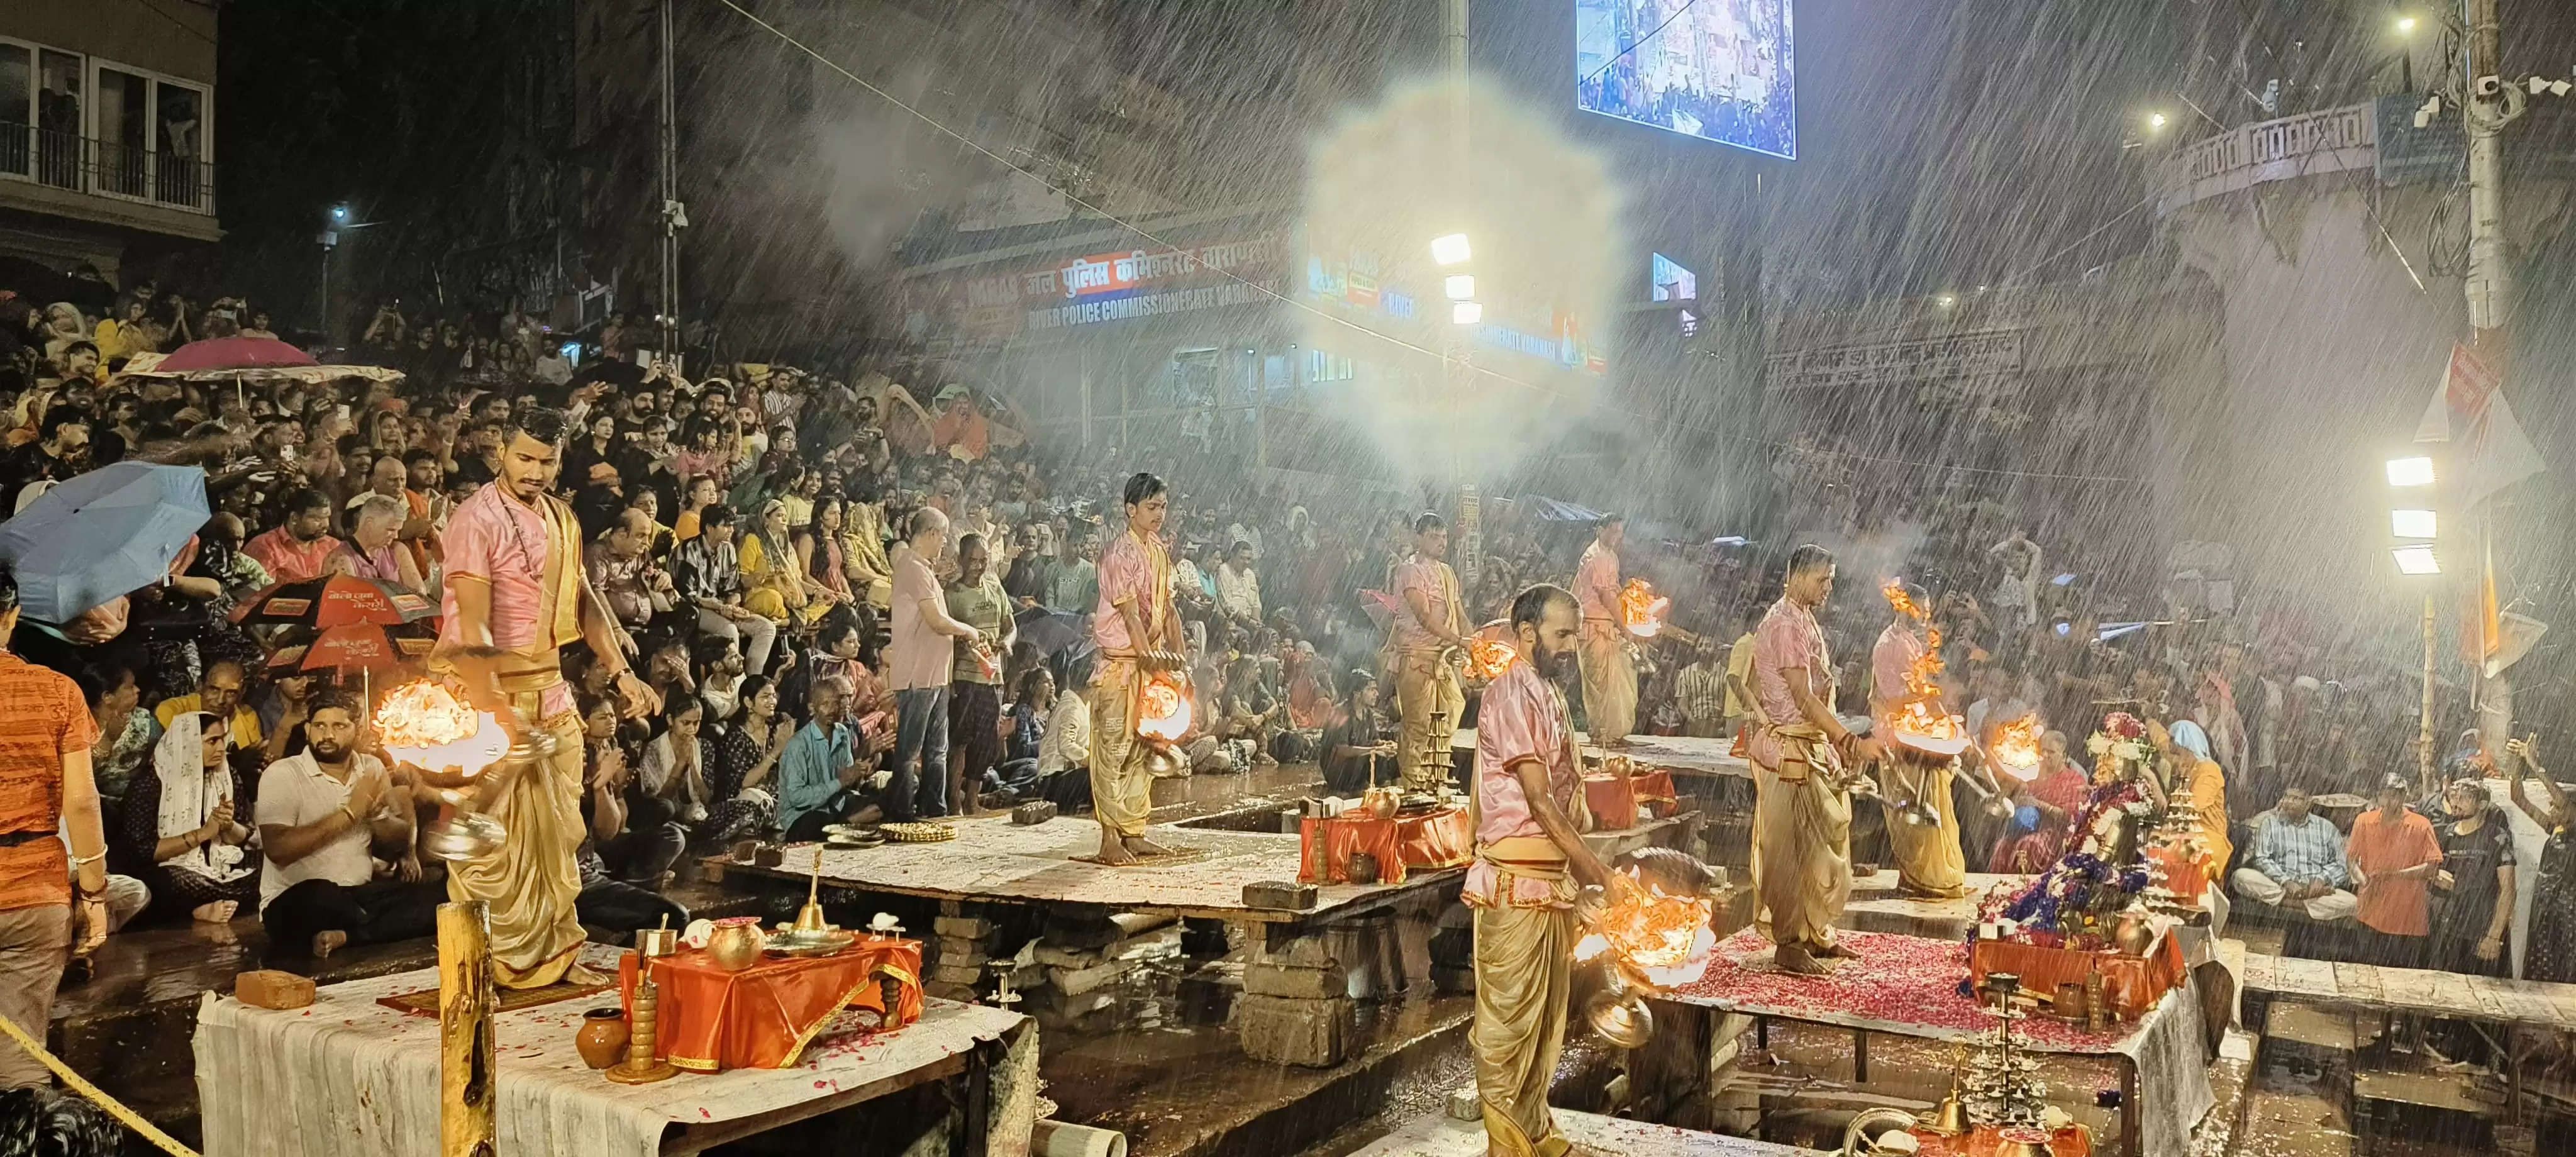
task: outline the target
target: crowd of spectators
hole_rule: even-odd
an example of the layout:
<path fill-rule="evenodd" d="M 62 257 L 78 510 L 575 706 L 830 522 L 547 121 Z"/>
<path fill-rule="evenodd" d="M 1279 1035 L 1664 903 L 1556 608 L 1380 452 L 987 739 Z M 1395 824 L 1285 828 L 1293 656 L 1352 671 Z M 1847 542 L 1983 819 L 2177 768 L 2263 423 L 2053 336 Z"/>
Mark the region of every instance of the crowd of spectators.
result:
<path fill-rule="evenodd" d="M 558 481 L 588 542 L 582 566 L 636 643 L 660 712 L 635 721 L 597 665 L 567 656 L 587 732 L 583 918 L 612 932 L 686 914 L 663 895 L 685 853 L 755 837 L 812 838 L 828 826 L 948 815 L 1043 798 L 1075 811 L 1088 804 L 1088 630 L 1104 542 L 1122 532 L 1115 488 L 1130 471 L 1153 468 L 1176 486 L 1168 532 L 1196 702 L 1182 775 L 1311 763 L 1335 792 L 1393 781 L 1393 725 L 1377 681 L 1390 572 L 1411 551 L 1410 504 L 1371 487 L 1266 483 L 1218 456 L 1053 437 L 976 383 L 914 363 L 817 372 L 777 363 L 725 363 L 690 377 L 636 353 L 622 317 L 570 344 L 519 312 L 463 324 L 382 310 L 346 359 L 401 368 L 405 377 L 209 384 L 120 374 L 129 359 L 194 338 L 268 334 L 265 312 L 232 300 L 206 307 L 143 284 L 99 315 L 0 298 L 0 396 L 12 421 L 0 459 L 0 511 L 16 512 L 63 478 L 127 457 L 203 467 L 213 513 L 167 581 L 132 592 L 108 615 L 19 627 L 13 650 L 72 679 L 84 700 L 121 921 L 143 908 L 213 923 L 259 911 L 277 943 L 303 950 L 419 934 L 440 868 L 418 853 L 410 787 L 370 753 L 363 680 L 274 665 L 278 639 L 232 625 L 226 612 L 273 583 L 344 574 L 436 597 L 447 512 L 496 475 L 503 432 L 552 411 L 567 431 Z M 2219 615 L 2175 615 L 2155 595 L 2122 603 L 2106 583 L 2048 581 L 2040 545 L 2017 533 L 1928 535 L 1886 568 L 1935 582 L 1947 697 L 1981 733 L 2036 713 L 2049 729 L 2038 775 L 2003 779 L 2005 807 L 1963 798 L 1971 863 L 2025 871 L 2053 859 L 2087 786 L 2081 743 L 2111 708 L 2140 713 L 2225 781 L 2213 824 L 2236 853 L 2223 876 L 2247 906 L 2360 930 L 2333 951 L 2491 972 L 2503 953 L 2514 851 L 2486 787 L 2404 781 L 2393 805 L 2382 778 L 2413 770 L 2412 716 L 2395 706 L 2394 682 L 2336 677 L 2347 657 Z M 1627 536 L 1622 568 L 1668 592 L 1696 641 L 1643 648 L 1639 716 L 1646 731 L 1723 737 L 1745 723 L 1751 630 L 1779 587 L 1774 544 L 1745 544 L 1644 525 Z M 1494 500 L 1455 556 L 1474 620 L 1492 620 L 1527 583 L 1568 580 L 1593 526 L 1539 512 L 1560 505 Z M 1847 714 L 1865 714 L 1870 646 L 1888 620 L 1875 575 L 1851 574 L 1824 614 Z M 2564 840 L 2552 837 L 2526 974 L 2576 980 Z M 2360 794 L 2378 802 L 2340 823 L 2318 801 Z M 2554 789 L 2529 811 L 2555 832 L 2569 809 Z"/>

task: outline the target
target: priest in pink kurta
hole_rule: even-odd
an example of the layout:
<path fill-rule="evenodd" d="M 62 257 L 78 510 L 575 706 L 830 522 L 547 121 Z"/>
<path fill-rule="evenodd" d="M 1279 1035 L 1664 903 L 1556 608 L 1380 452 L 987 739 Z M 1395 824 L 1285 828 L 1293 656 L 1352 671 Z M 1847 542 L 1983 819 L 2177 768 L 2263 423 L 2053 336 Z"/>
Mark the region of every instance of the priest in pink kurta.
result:
<path fill-rule="evenodd" d="M 1608 870 L 1580 838 L 1590 819 L 1583 806 L 1581 771 L 1565 699 L 1551 677 L 1562 677 L 1574 658 L 1580 619 L 1574 598 L 1560 588 L 1539 585 L 1516 597 L 1511 617 L 1519 659 L 1484 691 L 1480 706 L 1475 784 L 1476 850 L 1464 887 L 1464 900 L 1473 911 L 1476 1002 L 1471 1039 L 1489 1154 L 1554 1157 L 1570 1147 L 1557 1131 L 1546 1098 L 1559 1058 L 1571 997 L 1570 971 L 1577 926 L 1572 906 L 1579 883 L 1607 883 Z"/>
<path fill-rule="evenodd" d="M 1594 742 L 1613 747 L 1624 746 L 1635 725 L 1638 695 L 1638 678 L 1620 608 L 1621 573 L 1618 552 L 1624 537 L 1624 520 L 1615 513 L 1600 520 L 1594 543 L 1585 550 L 1575 575 L 1575 593 L 1582 613 L 1580 663 L 1587 731 Z"/>

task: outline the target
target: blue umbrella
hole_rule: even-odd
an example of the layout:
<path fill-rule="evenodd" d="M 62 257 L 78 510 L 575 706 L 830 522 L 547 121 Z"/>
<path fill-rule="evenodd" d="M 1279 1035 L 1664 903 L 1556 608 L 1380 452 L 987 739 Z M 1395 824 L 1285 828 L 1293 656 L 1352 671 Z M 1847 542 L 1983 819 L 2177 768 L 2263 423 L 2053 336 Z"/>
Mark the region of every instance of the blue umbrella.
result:
<path fill-rule="evenodd" d="M 27 618 L 59 625 L 112 599 L 161 580 L 186 543 L 210 517 L 202 468 L 121 462 L 73 478 L 47 491 L 14 517 L 0 523 L 0 562 L 9 565 L 20 588 L 21 605 Z"/>

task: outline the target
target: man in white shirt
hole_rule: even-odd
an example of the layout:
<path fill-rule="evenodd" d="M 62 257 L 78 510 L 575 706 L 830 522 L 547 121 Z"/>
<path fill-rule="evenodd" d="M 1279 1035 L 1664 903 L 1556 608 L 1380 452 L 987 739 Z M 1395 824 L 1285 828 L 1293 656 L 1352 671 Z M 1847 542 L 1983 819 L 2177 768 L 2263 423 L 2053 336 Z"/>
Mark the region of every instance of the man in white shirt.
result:
<path fill-rule="evenodd" d="M 1236 538 L 1224 563 L 1217 568 L 1215 579 L 1219 609 L 1230 619 L 1249 627 L 1256 627 L 1262 622 L 1262 603 L 1257 574 L 1253 566 L 1253 548 L 1248 541 Z"/>
<path fill-rule="evenodd" d="M 1091 791 L 1088 767 L 1091 749 L 1092 719 L 1087 696 L 1092 665 L 1088 659 L 1074 660 L 1067 670 L 1065 684 L 1052 705 L 1040 749 L 1036 797 L 1052 800 L 1069 813 L 1089 806 Z"/>
<path fill-rule="evenodd" d="M 357 710 L 345 699 L 326 697 L 315 703 L 305 723 L 308 750 L 269 765 L 261 777 L 257 816 L 265 854 L 261 883 L 261 915 L 273 945 L 323 958 L 342 946 L 431 936 L 443 889 L 421 883 L 422 869 L 413 844 L 413 802 L 407 783 L 395 779 L 377 758 L 357 752 Z M 381 848 L 396 866 L 380 880 L 374 854 Z"/>

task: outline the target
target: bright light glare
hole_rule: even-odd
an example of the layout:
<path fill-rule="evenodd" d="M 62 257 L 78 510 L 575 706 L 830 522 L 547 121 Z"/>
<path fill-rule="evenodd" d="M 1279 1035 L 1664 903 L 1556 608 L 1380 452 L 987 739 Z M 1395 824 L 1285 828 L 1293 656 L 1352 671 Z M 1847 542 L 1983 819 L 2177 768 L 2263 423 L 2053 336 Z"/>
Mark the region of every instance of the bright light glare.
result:
<path fill-rule="evenodd" d="M 2165 113 L 2155 112 L 2149 115 L 2147 119 L 2148 126 L 2152 129 L 2161 129 L 2167 124 L 2168 119 Z"/>
<path fill-rule="evenodd" d="M 2404 539 L 2434 539 L 2438 537 L 2436 526 L 2436 514 L 2433 510 L 2413 509 L 2395 509 L 2390 512 L 2393 537 Z"/>
<path fill-rule="evenodd" d="M 2417 19 L 2412 16 L 2405 16 L 2397 19 L 2394 26 L 2399 34 L 2411 34 L 2417 26 Z"/>
<path fill-rule="evenodd" d="M 1481 321 L 1482 307 L 1480 303 L 1472 301 L 1459 301 L 1452 304 L 1452 323 L 1463 325 L 1477 324 Z"/>
<path fill-rule="evenodd" d="M 2434 575 L 2440 573 L 2440 567 L 2431 546 L 2418 546 L 2394 547 L 2392 554 L 2401 573 L 2407 575 Z"/>
<path fill-rule="evenodd" d="M 1466 301 L 1475 297 L 1475 278 L 1471 275 L 1448 275 L 1444 280 L 1444 291 L 1447 298 L 1454 301 Z"/>
<path fill-rule="evenodd" d="M 1431 243 L 1431 251 L 1436 263 L 1442 266 L 1455 265 L 1470 260 L 1471 254 L 1468 236 L 1462 233 L 1456 233 L 1435 238 Z"/>
<path fill-rule="evenodd" d="M 2429 457 L 2419 456 L 2388 460 L 2386 464 L 2387 483 L 2392 487 L 2403 488 L 2430 485 L 2435 481 L 2434 464 Z"/>

